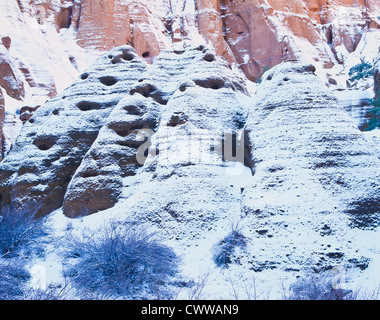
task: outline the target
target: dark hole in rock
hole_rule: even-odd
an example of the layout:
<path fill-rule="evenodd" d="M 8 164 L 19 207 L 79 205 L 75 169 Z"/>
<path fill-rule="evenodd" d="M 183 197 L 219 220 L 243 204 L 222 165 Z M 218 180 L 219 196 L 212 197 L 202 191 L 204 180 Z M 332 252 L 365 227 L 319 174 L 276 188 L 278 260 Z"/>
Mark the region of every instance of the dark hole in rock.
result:
<path fill-rule="evenodd" d="M 87 79 L 89 75 L 88 73 L 84 73 L 82 74 L 81 74 L 80 78 L 83 80 Z"/>
<path fill-rule="evenodd" d="M 201 45 L 196 48 L 198 51 L 203 51 L 205 47 L 204 45 Z"/>
<path fill-rule="evenodd" d="M 123 60 L 130 61 L 134 59 L 134 55 L 132 53 L 128 52 L 124 52 L 121 57 Z"/>
<path fill-rule="evenodd" d="M 59 110 L 58 109 L 54 109 L 56 110 L 52 110 L 54 111 L 52 112 L 54 115 L 58 115 L 59 114 Z"/>
<path fill-rule="evenodd" d="M 313 65 L 311 63 L 309 66 L 308 64 L 305 68 L 305 71 L 313 73 L 315 73 L 316 69 L 317 68 Z"/>
<path fill-rule="evenodd" d="M 182 54 L 186 51 L 184 50 L 174 50 L 174 53 L 177 54 Z"/>
<path fill-rule="evenodd" d="M 215 61 L 215 55 L 211 53 L 207 53 L 203 58 L 205 61 L 210 62 Z"/>
<path fill-rule="evenodd" d="M 141 141 L 117 141 L 116 143 L 121 146 L 128 147 L 133 149 L 137 149 L 144 143 L 143 141 L 139 142 Z"/>
<path fill-rule="evenodd" d="M 186 90 L 187 86 L 188 85 L 184 84 L 180 86 L 179 90 L 182 92 L 184 92 Z"/>
<path fill-rule="evenodd" d="M 112 55 L 108 55 L 108 58 L 111 59 L 114 57 Z"/>
<path fill-rule="evenodd" d="M 136 93 L 138 93 L 147 98 L 150 97 L 154 99 L 157 102 L 161 104 L 166 105 L 167 103 L 167 99 L 161 91 L 157 90 L 157 88 L 153 85 L 149 83 L 141 83 L 130 90 L 130 94 L 133 95 Z"/>
<path fill-rule="evenodd" d="M 185 124 L 188 120 L 188 118 L 185 114 L 181 113 L 180 115 L 172 115 L 172 116 L 169 121 L 167 125 L 169 127 L 175 127 L 179 125 Z"/>
<path fill-rule="evenodd" d="M 82 101 L 77 104 L 77 107 L 82 111 L 84 111 L 97 110 L 102 108 L 102 104 L 100 104 L 96 102 Z"/>
<path fill-rule="evenodd" d="M 48 150 L 55 145 L 56 141 L 56 138 L 54 137 L 44 136 L 42 137 L 37 137 L 33 142 L 33 144 L 37 146 L 39 150 L 44 150 L 42 151 Z"/>
<path fill-rule="evenodd" d="M 30 122 L 28 123 L 34 123 L 35 122 L 34 118 L 30 118 L 28 121 Z"/>
<path fill-rule="evenodd" d="M 117 79 L 111 76 L 105 76 L 100 78 L 99 77 L 99 81 L 103 84 L 107 86 L 111 86 L 117 83 Z"/>
<path fill-rule="evenodd" d="M 129 114 L 134 115 L 142 115 L 143 113 L 143 111 L 141 107 L 134 105 L 128 105 L 124 107 L 124 111 L 125 109 Z"/>
<path fill-rule="evenodd" d="M 88 170 L 86 171 L 81 174 L 83 178 L 95 177 L 99 175 L 99 173 L 97 171 L 93 170 Z"/>
<path fill-rule="evenodd" d="M 147 51 L 143 53 L 142 52 L 142 57 L 146 58 L 149 57 L 150 53 L 151 52 Z"/>
<path fill-rule="evenodd" d="M 287 77 L 286 77 L 282 80 L 284 81 L 288 81 L 291 80 Z"/>
<path fill-rule="evenodd" d="M 112 123 L 109 127 L 115 131 L 115 133 L 122 137 L 125 137 L 137 130 L 140 130 L 144 128 L 144 123 L 129 123 L 125 124 L 115 123 L 113 125 Z"/>
<path fill-rule="evenodd" d="M 204 88 L 219 89 L 224 87 L 225 86 L 225 82 L 223 79 L 211 78 L 209 79 L 200 79 L 194 80 L 195 84 L 200 86 Z"/>

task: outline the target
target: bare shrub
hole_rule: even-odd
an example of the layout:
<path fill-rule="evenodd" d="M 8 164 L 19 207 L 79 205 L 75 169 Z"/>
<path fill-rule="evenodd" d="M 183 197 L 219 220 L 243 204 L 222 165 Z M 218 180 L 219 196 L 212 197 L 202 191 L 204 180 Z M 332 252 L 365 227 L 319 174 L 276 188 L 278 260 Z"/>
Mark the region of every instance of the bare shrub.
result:
<path fill-rule="evenodd" d="M 0 261 L 0 300 L 18 300 L 23 298 L 24 292 L 24 284 L 30 277 L 30 275 L 19 262 L 7 259 L 7 261 Z"/>
<path fill-rule="evenodd" d="M 116 223 L 112 223 L 103 227 L 95 233 L 83 240 L 77 239 L 72 245 L 69 253 L 71 257 L 76 257 L 77 261 L 68 271 L 68 275 L 71 276 L 75 287 L 89 298 L 107 298 L 125 296 L 133 297 L 136 292 L 143 289 L 150 293 L 154 293 L 158 296 L 163 297 L 160 289 L 170 277 L 176 273 L 178 263 L 177 258 L 173 250 L 159 242 L 154 234 L 150 234 L 140 228 L 124 227 Z"/>
<path fill-rule="evenodd" d="M 335 282 L 334 277 L 329 273 L 322 273 L 298 279 L 297 282 L 290 286 L 290 292 L 289 296 L 283 298 L 287 300 L 352 300 L 354 297 L 351 290 L 347 290 L 342 288 L 335 288 L 334 284 Z"/>
<path fill-rule="evenodd" d="M 246 244 L 246 238 L 241 232 L 241 231 L 237 225 L 233 225 L 230 233 L 224 238 L 217 243 L 213 248 L 213 259 L 217 266 L 222 267 L 227 267 L 232 261 L 232 257 L 235 251 L 235 247 L 244 247 Z"/>
<path fill-rule="evenodd" d="M 11 255 L 13 254 L 24 245 L 30 243 L 31 241 L 44 234 L 42 220 L 35 218 L 33 213 L 24 211 L 22 212 L 17 212 L 10 206 L 1 208 L 0 221 L 0 253 L 2 256 L 7 255 Z"/>

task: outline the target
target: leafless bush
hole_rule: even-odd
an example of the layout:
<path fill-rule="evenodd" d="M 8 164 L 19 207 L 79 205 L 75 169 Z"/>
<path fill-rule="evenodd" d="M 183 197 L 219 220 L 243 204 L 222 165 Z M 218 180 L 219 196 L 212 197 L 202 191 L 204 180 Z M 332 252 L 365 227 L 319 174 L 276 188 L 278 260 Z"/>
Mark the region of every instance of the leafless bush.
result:
<path fill-rule="evenodd" d="M 351 290 L 347 290 L 339 287 L 335 287 L 334 283 L 336 283 L 332 274 L 326 272 L 326 273 L 311 275 L 305 278 L 300 278 L 297 282 L 290 286 L 290 293 L 288 296 L 284 295 L 284 299 L 289 300 L 350 300 L 354 299 L 354 295 L 353 295 Z"/>
<path fill-rule="evenodd" d="M 25 270 L 22 264 L 17 261 L 12 260 L 0 261 L 0 300 L 15 300 L 22 299 L 24 292 L 24 285 L 26 281 L 30 278 L 30 274 Z"/>
<path fill-rule="evenodd" d="M 0 221 L 0 252 L 1 256 L 14 254 L 20 247 L 29 243 L 34 239 L 43 234 L 44 234 L 42 220 L 35 218 L 33 213 L 24 211 L 25 212 L 17 212 L 10 206 L 1 208 Z"/>
<path fill-rule="evenodd" d="M 77 262 L 68 271 L 68 275 L 71 276 L 75 287 L 89 298 L 107 298 L 125 296 L 131 297 L 139 290 L 143 289 L 156 294 L 169 278 L 177 272 L 177 258 L 172 249 L 160 243 L 153 234 L 149 234 L 143 229 L 128 227 L 124 227 L 119 224 L 112 223 L 103 227 L 95 233 L 83 240 L 78 240 L 74 242 L 70 251 L 70 257 L 77 257 Z"/>
<path fill-rule="evenodd" d="M 236 247 L 244 247 L 246 244 L 246 239 L 237 225 L 233 225 L 230 233 L 224 238 L 217 243 L 213 248 L 213 259 L 217 266 L 222 267 L 227 267 L 232 261 L 232 257 L 235 251 Z"/>

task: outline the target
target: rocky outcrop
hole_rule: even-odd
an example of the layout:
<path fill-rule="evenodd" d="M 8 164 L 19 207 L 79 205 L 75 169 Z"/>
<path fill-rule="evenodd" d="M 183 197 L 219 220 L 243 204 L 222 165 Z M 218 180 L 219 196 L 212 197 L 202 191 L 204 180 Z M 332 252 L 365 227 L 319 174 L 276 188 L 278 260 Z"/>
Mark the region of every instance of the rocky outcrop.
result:
<path fill-rule="evenodd" d="M 25 90 L 21 72 L 20 71 L 20 67 L 17 61 L 10 56 L 8 50 L 4 45 L 0 45 L 0 85 L 10 97 L 20 100 L 21 98 L 25 96 Z"/>
<path fill-rule="evenodd" d="M 250 274 L 278 268 L 287 275 L 306 267 L 317 273 L 332 269 L 337 263 L 352 268 L 368 268 L 368 255 L 360 249 L 361 241 L 355 241 L 356 228 L 373 229 L 379 226 L 380 158 L 323 82 L 315 75 L 316 69 L 313 65 L 290 61 L 282 63 L 265 73 L 255 95 L 250 95 L 243 77 L 223 58 L 207 47 L 199 46 L 181 50 L 162 51 L 150 64 L 146 64 L 130 46 L 121 46 L 102 56 L 68 88 L 60 95 L 40 107 L 24 125 L 10 152 L 0 165 L 0 190 L 2 206 L 11 205 L 17 210 L 46 215 L 59 207 L 68 218 L 81 217 L 89 223 L 101 217 L 118 219 L 127 224 L 146 224 L 149 228 L 162 230 L 166 240 L 175 242 L 184 259 L 194 259 L 214 265 L 212 248 L 223 242 L 238 221 L 244 226 L 244 231 L 239 230 L 239 237 L 244 240 L 239 250 L 231 255 L 231 261 Z"/>
<path fill-rule="evenodd" d="M 95 140 L 100 129 L 113 109 L 128 91 L 129 87 L 136 81 L 145 68 L 145 63 L 139 58 L 131 47 L 125 46 L 113 50 L 99 58 L 96 63 L 85 72 L 69 87 L 62 94 L 51 100 L 37 110 L 24 126 L 12 150 L 2 163 L 0 167 L 1 183 L 0 192 L 3 205 L 12 204 L 15 209 L 22 210 L 36 211 L 38 215 L 44 215 L 61 206 L 67 186 L 85 154 Z"/>
<path fill-rule="evenodd" d="M 188 179 L 202 180 L 222 169 L 207 169 L 218 157 L 220 161 L 217 167 L 223 165 L 221 148 L 215 148 L 214 153 L 210 154 L 210 144 L 201 146 L 202 139 L 218 139 L 223 131 L 230 134 L 242 129 L 248 112 L 248 94 L 242 79 L 230 69 L 230 65 L 207 48 L 201 46 L 184 52 L 170 51 L 161 53 L 146 70 L 132 87 L 127 96 L 114 109 L 68 186 L 63 208 L 66 215 L 73 216 L 91 213 L 108 208 L 114 205 L 129 187 L 129 180 L 135 176 L 140 168 L 144 171 L 156 172 L 152 183 L 161 184 L 156 194 L 149 195 L 150 200 L 141 199 L 136 208 L 143 206 L 147 214 L 171 206 L 182 196 L 180 192 L 174 190 L 173 180 L 178 179 L 177 170 L 182 171 L 179 183 L 184 183 Z M 192 158 L 189 153 L 192 144 L 203 148 L 203 159 L 209 158 L 207 163 Z M 183 219 L 188 219 L 187 213 L 173 207 L 170 212 L 179 219 L 183 215 Z M 201 194 L 206 185 L 199 183 L 200 190 L 193 192 Z M 149 147 L 150 141 L 154 136 L 154 145 Z M 221 111 L 217 106 L 223 103 L 224 107 Z M 166 197 L 162 197 L 162 192 L 168 193 Z M 182 166 L 191 166 L 189 171 Z M 196 173 L 199 167 L 201 173 Z M 145 189 L 145 182 L 141 187 Z M 152 207 L 145 207 L 147 203 Z M 157 205 L 151 206 L 155 201 Z"/>
<path fill-rule="evenodd" d="M 325 256 L 331 243 L 337 243 L 346 236 L 345 226 L 349 225 L 362 228 L 375 228 L 379 222 L 379 200 L 380 163 L 374 150 L 369 145 L 362 134 L 342 107 L 338 105 L 336 99 L 314 74 L 315 67 L 292 62 L 288 62 L 279 65 L 266 73 L 254 99 L 246 127 L 252 144 L 252 159 L 255 164 L 255 174 L 245 188 L 242 202 L 244 211 L 251 227 L 260 230 L 271 224 L 270 238 L 255 244 L 256 264 L 265 265 L 269 268 L 276 265 L 276 261 L 289 258 L 291 264 L 307 259 L 318 262 L 315 268 L 319 271 L 331 268 L 331 262 Z M 329 237 L 313 242 L 314 235 L 329 231 Z M 299 231 L 299 221 L 303 221 L 303 231 Z M 300 246 L 299 239 L 309 239 Z M 269 246 L 276 246 L 276 250 L 268 250 Z M 294 245 L 296 237 L 299 245 Z M 268 252 L 272 252 L 273 256 L 269 257 Z"/>
<path fill-rule="evenodd" d="M 261 194 L 265 191 L 272 195 L 278 193 L 277 205 L 281 205 L 281 198 L 285 202 L 291 199 L 287 196 L 286 182 L 292 183 L 292 179 L 286 180 L 280 178 L 285 175 L 294 177 L 294 181 L 303 177 L 307 178 L 302 185 L 311 190 L 314 183 L 329 194 L 328 198 L 333 198 L 339 204 L 339 208 L 345 208 L 349 211 L 354 211 L 355 204 L 362 203 L 376 203 L 379 192 L 376 187 L 380 172 L 380 164 L 374 153 L 369 149 L 361 132 L 353 125 L 352 120 L 341 106 L 337 105 L 337 100 L 318 80 L 314 74 L 315 68 L 311 65 L 302 65 L 292 62 L 282 64 L 265 74 L 263 82 L 254 98 L 255 104 L 251 110 L 247 128 L 251 142 L 255 147 L 253 154 L 253 159 L 256 171 L 255 180 L 260 181 L 259 185 L 255 184 L 251 190 L 247 190 L 247 195 L 251 192 Z M 280 148 L 276 149 L 274 144 L 268 144 L 268 139 L 273 139 Z M 311 196 L 300 200 L 305 204 L 306 200 L 315 201 Z M 373 208 L 374 212 L 379 208 Z"/>
<path fill-rule="evenodd" d="M 33 114 L 40 106 L 41 105 L 37 105 L 33 106 L 23 106 L 20 110 L 20 120 L 24 123 L 28 121 L 33 115 Z"/>
<path fill-rule="evenodd" d="M 319 61 L 324 67 L 330 68 L 336 63 L 344 63 L 340 54 L 341 48 L 352 53 L 356 48 L 362 36 L 367 30 L 379 28 L 377 17 L 380 7 L 375 1 L 306 1 L 302 0 L 292 1 L 259 1 L 255 0 L 239 1 L 212 1 L 208 0 L 186 1 L 156 1 L 154 5 L 146 1 L 127 1 L 113 0 L 105 5 L 101 0 L 91 1 L 81 1 L 81 9 L 78 18 L 78 37 L 82 46 L 109 50 L 112 46 L 128 43 L 134 46 L 139 54 L 154 57 L 164 48 L 183 46 L 190 42 L 204 42 L 214 47 L 217 54 L 223 56 L 230 62 L 237 62 L 249 79 L 257 81 L 265 67 L 270 68 L 288 59 L 294 58 Z"/>
<path fill-rule="evenodd" d="M 120 45 L 128 44 L 134 47 L 138 54 L 149 62 L 163 50 L 182 50 L 188 47 L 204 44 L 213 47 L 215 52 L 231 63 L 236 63 L 250 80 L 259 81 L 263 71 L 289 59 L 296 59 L 317 64 L 321 67 L 330 68 L 335 64 L 345 64 L 347 55 L 355 50 L 364 35 L 378 29 L 380 7 L 376 0 L 362 1 L 318 1 L 310 0 L 282 1 L 268 0 L 262 1 L 254 0 L 236 1 L 196 0 L 192 1 L 178 0 L 159 0 L 154 2 L 146 0 L 113 0 L 109 1 L 97 0 L 66 0 L 62 1 L 48 0 L 40 2 L 4 0 L 0 5 L 0 19 L 3 26 L 2 42 L 9 54 L 10 58 L 18 62 L 17 70 L 21 71 L 17 77 L 18 90 L 22 91 L 22 83 L 35 101 L 26 101 L 27 104 L 40 104 L 59 93 L 73 81 L 86 64 L 83 51 L 99 53 Z M 7 81 L 3 88 L 15 86 Z"/>

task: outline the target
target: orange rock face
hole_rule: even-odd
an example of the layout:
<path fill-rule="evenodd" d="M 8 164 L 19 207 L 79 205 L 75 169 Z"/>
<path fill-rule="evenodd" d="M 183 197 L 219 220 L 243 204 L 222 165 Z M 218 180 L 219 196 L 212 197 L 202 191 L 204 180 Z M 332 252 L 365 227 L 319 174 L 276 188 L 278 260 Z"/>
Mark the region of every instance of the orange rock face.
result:
<path fill-rule="evenodd" d="M 305 58 L 321 62 L 324 67 L 329 68 L 338 63 L 343 63 L 336 56 L 335 48 L 342 45 L 350 52 L 354 51 L 365 31 L 370 28 L 379 28 L 377 17 L 380 7 L 377 0 L 364 1 L 342 0 L 239 0 L 235 1 L 223 0 L 197 0 L 190 4 L 184 0 L 170 1 L 159 0 L 153 3 L 144 0 L 138 1 L 104 0 L 82 0 L 79 10 L 73 11 L 78 28 L 78 36 L 80 46 L 108 50 L 117 45 L 130 44 L 135 48 L 138 54 L 148 58 L 153 58 L 163 49 L 170 49 L 174 47 L 186 46 L 186 41 L 199 42 L 199 39 L 214 47 L 217 54 L 223 56 L 230 63 L 236 62 L 250 80 L 257 80 L 265 69 L 270 68 L 285 60 L 294 59 L 301 60 Z"/>

